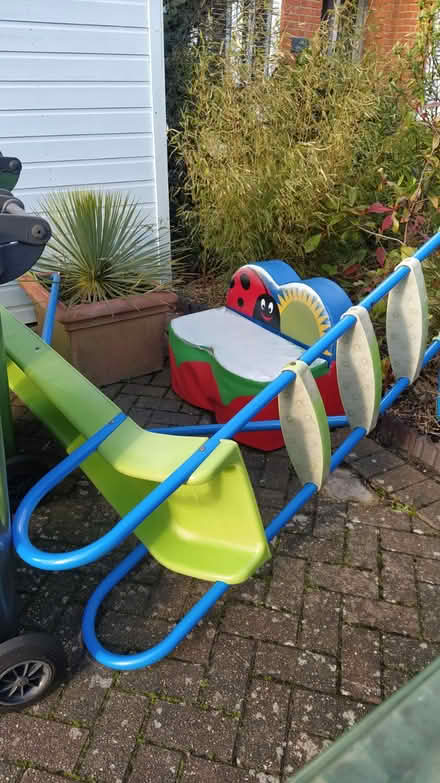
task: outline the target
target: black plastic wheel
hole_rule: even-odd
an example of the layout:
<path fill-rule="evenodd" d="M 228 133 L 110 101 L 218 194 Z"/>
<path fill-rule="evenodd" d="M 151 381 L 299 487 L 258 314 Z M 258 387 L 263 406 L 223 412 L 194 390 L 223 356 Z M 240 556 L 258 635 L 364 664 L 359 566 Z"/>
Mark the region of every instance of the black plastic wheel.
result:
<path fill-rule="evenodd" d="M 48 695 L 64 678 L 66 671 L 66 658 L 62 645 L 50 635 L 43 633 L 29 633 L 10 639 L 0 645 L 0 712 L 7 712 L 21 710 L 36 703 Z"/>

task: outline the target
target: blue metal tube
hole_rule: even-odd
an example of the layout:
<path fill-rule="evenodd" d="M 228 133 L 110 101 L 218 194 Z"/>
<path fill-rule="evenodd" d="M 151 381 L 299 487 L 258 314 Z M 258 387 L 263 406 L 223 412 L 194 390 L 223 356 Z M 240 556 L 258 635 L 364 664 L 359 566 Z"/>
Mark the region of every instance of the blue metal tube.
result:
<path fill-rule="evenodd" d="M 57 570 L 56 563 L 60 564 L 59 569 L 70 567 L 67 565 L 63 566 L 63 562 L 69 562 L 70 553 L 62 554 L 54 554 L 43 552 L 34 547 L 30 541 L 28 531 L 31 514 L 42 498 L 55 486 L 71 473 L 89 456 L 94 452 L 105 439 L 114 432 L 126 418 L 126 414 L 120 413 L 97 432 L 89 439 L 50 471 L 39 481 L 32 488 L 25 496 L 18 506 L 14 517 L 12 530 L 14 546 L 20 557 L 27 563 L 31 563 L 36 567 L 48 570 Z M 98 541 L 77 551 L 81 552 L 85 550 L 92 555 L 96 552 Z M 98 551 L 95 557 L 91 556 L 89 562 L 103 555 Z"/>
<path fill-rule="evenodd" d="M 118 670 L 135 670 L 155 663 L 171 653 L 175 648 L 197 624 L 228 589 L 229 585 L 222 582 L 216 582 L 176 625 L 165 638 L 148 650 L 132 655 L 119 655 L 106 650 L 97 639 L 95 631 L 95 625 L 96 615 L 100 605 L 105 597 L 111 590 L 142 558 L 148 552 L 141 543 L 109 574 L 97 588 L 89 600 L 84 613 L 82 625 L 82 632 L 84 641 L 91 655 L 99 662 L 110 668 Z"/>
<path fill-rule="evenodd" d="M 195 425 L 155 428 L 147 428 L 150 433 L 163 434 L 187 436 L 195 436 L 212 435 L 220 430 L 223 424 L 206 424 L 201 425 Z M 252 421 L 245 425 L 240 432 L 251 432 L 272 431 L 281 430 L 280 420 L 268 420 L 266 421 Z M 347 416 L 328 416 L 328 422 L 330 429 L 348 426 L 348 421 Z"/>
<path fill-rule="evenodd" d="M 55 320 L 56 308 L 58 300 L 60 283 L 60 274 L 56 272 L 51 275 L 52 282 L 47 309 L 42 330 L 42 340 L 46 343 L 50 345 L 52 340 L 53 331 Z"/>
<path fill-rule="evenodd" d="M 440 248 L 440 232 L 438 232 L 426 242 L 415 252 L 414 257 L 422 262 L 426 257 Z"/>
<path fill-rule="evenodd" d="M 430 345 L 426 351 L 424 357 L 422 364 L 422 367 L 425 367 L 429 362 L 440 350 L 440 336 L 437 336 Z"/>

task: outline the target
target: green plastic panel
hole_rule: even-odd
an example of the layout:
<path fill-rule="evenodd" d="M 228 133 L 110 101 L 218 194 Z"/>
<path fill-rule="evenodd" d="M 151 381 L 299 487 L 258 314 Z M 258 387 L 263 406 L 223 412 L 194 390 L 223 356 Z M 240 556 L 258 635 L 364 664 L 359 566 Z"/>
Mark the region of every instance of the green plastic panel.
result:
<path fill-rule="evenodd" d="M 246 580 L 270 554 L 256 500 L 238 445 L 232 441 L 223 441 L 192 478 L 169 498 L 138 527 L 136 534 L 158 561 L 171 570 L 210 581 L 221 580 L 232 584 Z M 9 386 L 45 424 L 70 452 L 121 411 L 118 407 L 37 336 L 0 307 L 8 365 Z M 128 418 L 81 467 L 95 485 L 122 517 L 187 458 L 203 445 L 206 439 L 153 434 L 143 430 Z"/>
<path fill-rule="evenodd" d="M 372 712 L 296 775 L 288 779 L 290 783 L 440 783 L 440 657 L 413 680 Z"/>

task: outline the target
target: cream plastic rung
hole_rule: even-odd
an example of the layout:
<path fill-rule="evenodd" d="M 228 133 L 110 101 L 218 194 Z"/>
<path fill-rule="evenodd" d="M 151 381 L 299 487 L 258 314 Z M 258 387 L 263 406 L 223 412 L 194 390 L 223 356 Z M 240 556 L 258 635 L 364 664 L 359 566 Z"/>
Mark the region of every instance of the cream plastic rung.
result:
<path fill-rule="evenodd" d="M 311 483 L 315 484 L 319 489 L 327 478 L 330 466 L 331 450 L 330 434 L 327 417 L 320 393 L 308 365 L 299 360 L 283 369 L 295 372 L 296 376 L 295 380 L 279 394 L 279 411 L 281 428 L 289 456 L 293 466 L 302 484 Z"/>
<path fill-rule="evenodd" d="M 382 387 L 382 377 L 380 355 L 375 333 L 368 311 L 363 306 L 353 306 L 343 315 L 353 315 L 356 319 L 356 324 L 337 340 L 336 352 L 337 374 L 340 396 L 351 427 L 362 427 L 369 433 L 375 426 L 378 418 Z"/>
<path fill-rule="evenodd" d="M 407 377 L 411 383 L 417 378 L 420 372 L 428 338 L 428 301 L 425 283 L 420 261 L 415 258 L 408 258 L 395 268 L 407 267 L 410 271 L 408 275 L 390 291 L 388 300 L 386 320 L 386 328 L 388 348 L 391 364 L 396 379 Z"/>

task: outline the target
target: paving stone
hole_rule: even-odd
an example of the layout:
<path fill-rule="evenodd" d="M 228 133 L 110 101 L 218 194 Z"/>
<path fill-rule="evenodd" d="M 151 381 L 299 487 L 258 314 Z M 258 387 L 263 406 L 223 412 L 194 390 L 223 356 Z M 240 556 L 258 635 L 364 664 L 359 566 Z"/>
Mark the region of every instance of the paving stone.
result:
<path fill-rule="evenodd" d="M 365 438 L 358 442 L 345 459 L 345 462 L 351 463 L 363 458 L 367 457 L 374 453 L 383 453 L 385 450 L 375 441 L 369 438 Z M 349 430 L 347 432 L 348 435 Z"/>
<path fill-rule="evenodd" d="M 406 505 L 419 509 L 440 500 L 440 485 L 432 480 L 428 479 L 394 493 L 397 500 Z"/>
<path fill-rule="evenodd" d="M 119 687 L 140 693 L 155 693 L 164 697 L 186 701 L 194 701 L 197 697 L 201 681 L 204 677 L 204 669 L 202 665 L 173 660 L 165 659 L 149 667 L 131 672 L 123 671 L 119 681 Z"/>
<path fill-rule="evenodd" d="M 217 638 L 214 645 L 211 664 L 207 676 L 207 686 L 201 690 L 200 699 L 214 708 L 221 709 L 231 712 L 236 712 L 240 711 L 245 695 L 249 672 L 255 647 L 255 643 L 249 640 L 220 634 Z"/>
<path fill-rule="evenodd" d="M 349 520 L 354 523 L 373 526 L 379 528 L 388 528 L 396 530 L 411 531 L 410 517 L 407 513 L 403 513 L 399 511 L 394 511 L 390 508 L 382 505 L 367 509 L 357 504 L 349 504 L 347 515 Z"/>
<path fill-rule="evenodd" d="M 147 411 L 164 410 L 163 404 L 167 402 L 173 407 L 174 411 L 179 409 L 179 404 L 172 400 L 166 400 L 160 397 L 148 394 L 148 395 L 139 396 L 136 400 L 131 414 L 138 410 Z"/>
<path fill-rule="evenodd" d="M 402 671 L 390 669 L 384 669 L 383 677 L 384 687 L 384 699 L 388 699 L 395 692 L 406 685 L 410 678 L 408 674 Z"/>
<path fill-rule="evenodd" d="M 303 558 L 315 561 L 331 563 L 341 563 L 343 559 L 344 539 L 343 534 L 337 534 L 332 538 L 319 538 L 311 536 L 295 535 L 284 533 L 280 537 L 280 541 L 278 554 L 286 554 L 295 557 Z"/>
<path fill-rule="evenodd" d="M 387 634 L 383 634 L 383 655 L 385 667 L 396 668 L 409 672 L 414 675 L 428 666 L 440 653 L 440 646 L 424 641 L 418 641 L 398 636 Z"/>
<path fill-rule="evenodd" d="M 301 511 L 294 515 L 288 523 L 283 527 L 283 531 L 300 534 L 311 535 L 313 531 L 313 512 L 304 513 Z"/>
<path fill-rule="evenodd" d="M 416 576 L 419 581 L 440 585 L 440 561 L 436 561 L 424 559 L 416 559 Z"/>
<path fill-rule="evenodd" d="M 67 726 L 51 720 L 45 720 L 22 714 L 9 713 L 2 717 L 0 737 L 0 758 L 5 761 L 12 761 L 19 760 L 49 766 L 65 772 L 72 772 L 88 734 L 86 730 Z"/>
<path fill-rule="evenodd" d="M 155 386 L 149 383 L 144 387 L 144 395 L 151 397 L 161 398 L 169 394 L 164 387 Z"/>
<path fill-rule="evenodd" d="M 384 450 L 374 452 L 374 453 L 355 461 L 353 465 L 356 471 L 360 473 L 364 478 L 369 479 L 404 464 L 402 459 L 401 459 L 390 452 Z"/>
<path fill-rule="evenodd" d="M 264 602 L 266 590 L 266 584 L 264 579 L 252 577 L 239 584 L 231 586 L 225 596 L 225 600 L 234 602 L 241 601 L 256 604 L 260 604 Z M 218 607 L 220 602 L 216 603 Z"/>
<path fill-rule="evenodd" d="M 368 706 L 341 696 L 334 696 L 296 689 L 293 695 L 292 731 L 305 731 L 314 735 L 322 736 L 333 739 L 345 730 L 350 728 L 368 712 Z"/>
<path fill-rule="evenodd" d="M 202 664 L 207 664 L 209 660 L 211 648 L 216 634 L 216 625 L 210 620 L 204 618 L 199 625 L 194 628 L 176 648 L 172 655 L 179 659 Z"/>
<path fill-rule="evenodd" d="M 276 513 L 284 507 L 285 503 L 285 493 L 281 491 L 266 487 L 257 486 L 255 488 L 255 493 L 259 507 L 264 507 L 272 509 Z"/>
<path fill-rule="evenodd" d="M 276 556 L 273 561 L 273 574 L 271 584 L 266 601 L 267 605 L 273 608 L 284 609 L 291 612 L 298 613 L 302 604 L 304 587 L 305 561 L 288 557 L 284 557 Z"/>
<path fill-rule="evenodd" d="M 419 628 L 418 615 L 416 609 L 388 603 L 384 601 L 376 601 L 349 596 L 344 600 L 344 618 L 346 622 L 364 625 L 387 632 L 401 633 L 405 635 L 414 636 L 419 636 Z"/>
<path fill-rule="evenodd" d="M 415 582 L 415 574 L 413 557 L 403 554 L 383 552 L 383 564 L 381 577 L 383 589 L 383 598 L 387 601 L 394 603 L 401 603 L 411 606 L 417 606 L 417 594 Z"/>
<path fill-rule="evenodd" d="M 94 720 L 113 681 L 113 672 L 107 668 L 91 661 L 80 671 L 76 671 L 63 693 L 61 701 L 56 705 L 55 716 L 67 721 L 78 721 L 90 723 Z"/>
<path fill-rule="evenodd" d="M 435 533 L 435 531 L 440 532 L 440 501 L 438 501 L 429 505 L 428 505 L 420 510 L 419 513 L 423 520 L 427 521 L 432 529 L 434 530 L 431 532 Z"/>
<path fill-rule="evenodd" d="M 159 372 L 154 374 L 151 380 L 152 386 L 160 386 L 169 387 L 171 383 L 171 376 L 169 367 L 165 367 L 164 369 Z"/>
<path fill-rule="evenodd" d="M 298 732 L 291 729 L 289 734 L 286 759 L 285 772 L 288 776 L 300 770 L 303 766 L 314 758 L 331 745 L 331 741 L 322 737 L 312 735 L 303 731 Z"/>
<path fill-rule="evenodd" d="M 240 605 L 235 606 L 228 606 L 221 626 L 223 631 L 241 636 L 277 642 L 285 645 L 294 646 L 296 642 L 298 620 L 296 616 L 264 608 L 257 608 Z"/>
<path fill-rule="evenodd" d="M 103 393 L 112 400 L 122 389 L 123 385 L 122 383 L 112 383 L 114 384 L 107 385 L 103 387 L 102 388 Z"/>
<path fill-rule="evenodd" d="M 130 394 L 118 393 L 114 398 L 115 403 L 124 413 L 128 413 L 134 404 L 137 398 L 137 394 Z"/>
<path fill-rule="evenodd" d="M 22 769 L 13 766 L 5 762 L 0 760 L 0 783 L 16 783 L 19 777 L 22 773 Z M 34 782 L 37 783 L 37 781 Z"/>
<path fill-rule="evenodd" d="M 175 783 L 180 764 L 182 757 L 180 753 L 163 748 L 146 744 L 139 746 L 134 760 L 132 773 L 128 779 L 129 783 Z"/>
<path fill-rule="evenodd" d="M 336 655 L 338 649 L 341 600 L 338 594 L 321 591 L 307 591 L 304 597 L 304 601 L 302 627 L 300 635 L 300 646 L 312 650 Z"/>
<path fill-rule="evenodd" d="M 360 524 L 349 522 L 347 524 L 348 533 L 346 544 L 346 564 L 352 566 L 373 571 L 377 571 L 377 560 L 378 536 L 375 528 Z"/>
<path fill-rule="evenodd" d="M 102 712 L 96 722 L 94 728 L 93 737 L 80 766 L 81 774 L 110 783 L 119 783 L 126 771 L 131 755 L 136 743 L 136 737 L 142 723 L 145 711 L 148 706 L 147 700 L 141 697 L 126 694 L 112 690 Z"/>
<path fill-rule="evenodd" d="M 419 586 L 422 614 L 423 635 L 427 639 L 434 641 L 440 641 L 440 626 L 439 622 L 440 612 L 440 585 L 420 584 Z"/>
<path fill-rule="evenodd" d="M 420 515 L 421 511 L 418 512 L 418 513 L 411 516 L 411 532 L 419 535 L 423 535 L 435 537 L 439 535 L 438 531 L 430 524 L 429 524 L 424 520 L 422 520 Z"/>
<path fill-rule="evenodd" d="M 380 637 L 378 632 L 344 625 L 342 633 L 342 668 L 341 691 L 343 695 L 377 704 L 381 702 L 380 663 Z"/>
<path fill-rule="evenodd" d="M 109 597 L 104 603 L 104 608 L 129 615 L 130 614 L 140 616 L 144 616 L 148 608 L 152 590 L 150 586 L 136 583 L 123 582 L 115 586 Z"/>
<path fill-rule="evenodd" d="M 373 484 L 382 488 L 388 493 L 392 493 L 402 489 L 413 485 L 426 479 L 426 476 L 422 472 L 417 470 L 410 465 L 402 465 L 387 472 L 373 479 Z"/>
<path fill-rule="evenodd" d="M 153 413 L 151 410 L 142 408 L 138 406 L 130 408 L 130 417 L 137 425 L 143 429 L 146 429 L 153 426 L 152 421 L 151 423 Z"/>
<path fill-rule="evenodd" d="M 154 410 L 151 417 L 150 424 L 151 427 L 173 427 L 191 425 L 195 424 L 194 416 L 182 413 L 173 413 L 166 411 Z"/>
<path fill-rule="evenodd" d="M 241 447 L 243 457 L 246 467 L 254 485 L 259 485 L 262 477 L 265 466 L 265 458 L 264 454 L 248 449 Z"/>
<path fill-rule="evenodd" d="M 309 580 L 312 585 L 322 587 L 332 591 L 374 598 L 378 598 L 378 589 L 376 576 L 370 572 L 342 566 L 331 565 L 319 563 L 313 563 L 310 568 L 309 573 Z"/>
<path fill-rule="evenodd" d="M 388 531 L 383 530 L 381 537 L 381 544 L 383 549 L 389 550 L 395 552 L 401 552 L 411 555 L 433 559 L 440 558 L 440 540 L 436 537 L 432 537 L 398 531 Z"/>
<path fill-rule="evenodd" d="M 150 718 L 145 729 L 146 737 L 153 742 L 200 755 L 213 754 L 218 760 L 231 761 L 238 724 L 236 718 L 223 716 L 220 712 L 165 702 L 156 702 L 152 710 Z"/>
<path fill-rule="evenodd" d="M 180 783 L 255 783 L 259 781 L 255 776 L 255 771 L 250 772 L 238 769 L 234 767 L 193 757 L 186 758 L 183 776 Z"/>
<path fill-rule="evenodd" d="M 255 674 L 269 675 L 278 679 L 318 690 L 332 693 L 336 690 L 337 672 L 336 658 L 302 649 L 282 647 L 271 643 L 259 642 L 257 648 L 257 653 L 255 665 Z"/>
<path fill-rule="evenodd" d="M 322 489 L 322 494 L 338 500 L 349 502 L 355 502 L 370 506 L 378 503 L 379 499 L 377 495 L 366 487 L 357 476 L 353 475 L 351 471 L 345 468 L 337 468 L 329 477 Z"/>
<path fill-rule="evenodd" d="M 61 783 L 61 781 L 65 781 L 66 779 L 46 772 L 35 769 L 28 769 L 25 773 L 21 780 L 21 783 Z"/>
<path fill-rule="evenodd" d="M 240 733 L 237 754 L 237 761 L 239 765 L 263 770 L 267 773 L 274 774 L 279 774 L 286 745 L 286 727 L 290 690 L 287 686 L 272 682 L 266 682 L 254 680 L 251 684 L 247 707 Z"/>
<path fill-rule="evenodd" d="M 262 477 L 260 481 L 265 483 L 261 485 L 285 494 L 288 486 L 290 473 L 289 469 L 290 461 L 288 457 L 280 457 L 273 453 L 267 454 L 266 463 Z"/>
<path fill-rule="evenodd" d="M 336 535 L 343 536 L 346 519 L 347 504 L 324 501 L 320 495 L 318 499 L 317 509 L 313 529 L 313 535 L 318 538 L 323 538 L 327 539 L 332 538 Z"/>
<path fill-rule="evenodd" d="M 139 651 L 147 649 L 160 641 L 170 631 L 170 624 L 165 620 L 158 618 L 141 618 L 111 611 L 107 611 L 98 623 L 98 635 L 102 642 L 124 651 Z"/>
<path fill-rule="evenodd" d="M 187 597 L 191 584 L 191 579 L 182 575 L 167 570 L 163 570 L 160 579 L 151 591 L 151 603 L 153 615 L 157 615 L 170 620 L 177 620 L 183 615 Z"/>

